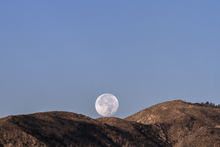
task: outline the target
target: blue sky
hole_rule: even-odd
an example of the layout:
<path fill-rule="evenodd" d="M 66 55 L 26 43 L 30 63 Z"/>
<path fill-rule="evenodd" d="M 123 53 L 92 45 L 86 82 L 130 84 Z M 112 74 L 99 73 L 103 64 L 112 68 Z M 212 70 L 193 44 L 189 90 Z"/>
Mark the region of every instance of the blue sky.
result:
<path fill-rule="evenodd" d="M 0 117 L 11 115 L 50 111 L 68 111 L 82 114 L 94 118 L 101 117 L 94 108 L 96 98 L 103 93 L 111 93 L 119 99 L 119 108 L 114 116 L 123 118 L 158 103 L 178 99 L 190 102 L 212 102 L 216 104 L 220 104 L 220 10 L 220 1 L 216 0 L 210 1 L 206 0 L 164 1 L 150 1 L 146 0 L 134 1 L 90 1 L 86 0 L 80 1 L 60 1 L 56 0 L 38 1 L 30 1 L 26 0 L 20 1 L 10 0 L 12 1 L 0 1 Z"/>

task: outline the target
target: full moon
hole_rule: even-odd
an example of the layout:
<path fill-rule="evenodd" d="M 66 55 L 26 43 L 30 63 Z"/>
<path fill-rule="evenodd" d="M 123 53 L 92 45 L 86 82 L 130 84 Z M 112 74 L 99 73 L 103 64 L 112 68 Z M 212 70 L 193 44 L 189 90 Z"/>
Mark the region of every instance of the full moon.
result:
<path fill-rule="evenodd" d="M 107 93 L 100 95 L 97 99 L 95 103 L 95 107 L 97 112 L 101 115 L 106 117 L 107 116 L 111 116 L 118 110 L 119 104 L 118 100 L 117 99 L 114 95 Z"/>

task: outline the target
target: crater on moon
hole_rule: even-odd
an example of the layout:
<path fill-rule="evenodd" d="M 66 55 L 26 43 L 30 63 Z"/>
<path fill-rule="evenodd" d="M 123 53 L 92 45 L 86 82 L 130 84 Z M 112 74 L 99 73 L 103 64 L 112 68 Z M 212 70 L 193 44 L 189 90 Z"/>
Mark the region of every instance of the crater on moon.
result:
<path fill-rule="evenodd" d="M 118 109 L 119 103 L 117 99 L 114 95 L 107 93 L 100 95 L 97 99 L 95 103 L 95 107 L 97 112 L 101 115 L 106 117 L 107 116 L 111 116 L 116 113 L 116 112 Z"/>

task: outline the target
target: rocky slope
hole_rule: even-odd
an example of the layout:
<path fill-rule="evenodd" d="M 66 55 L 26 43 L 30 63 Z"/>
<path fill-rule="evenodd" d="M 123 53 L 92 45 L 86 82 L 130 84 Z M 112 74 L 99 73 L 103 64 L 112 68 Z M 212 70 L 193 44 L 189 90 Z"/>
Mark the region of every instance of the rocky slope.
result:
<path fill-rule="evenodd" d="M 178 100 L 166 102 L 159 104 L 153 106 L 145 109 L 129 117 L 125 118 L 125 120 L 138 122 L 147 125 L 152 124 L 160 126 L 163 131 L 167 134 L 168 139 L 174 147 L 195 146 L 220 146 L 220 108 L 216 107 L 204 106 L 196 105 Z"/>
<path fill-rule="evenodd" d="M 38 113 L 26 115 L 9 116 L 0 120 L 0 146 L 11 147 L 11 146 L 22 147 L 26 146 L 28 147 L 32 146 L 55 147 L 68 147 L 83 146 L 90 147 L 121 146 L 170 146 L 170 144 L 165 141 L 159 136 L 157 128 L 150 125 L 145 125 L 116 118 L 112 118 L 112 122 L 117 122 L 117 125 L 113 125 L 103 122 L 109 118 L 104 118 L 96 120 L 90 118 L 82 115 L 68 112 L 46 112 L 44 113 Z M 121 126 L 128 126 L 124 127 Z"/>
<path fill-rule="evenodd" d="M 36 146 L 49 147 L 76 147 L 80 146 L 93 147 L 130 147 L 134 146 L 143 147 L 147 146 L 152 147 L 157 147 L 161 146 L 167 147 L 171 146 L 175 147 L 198 146 L 203 147 L 216 146 L 220 146 L 220 108 L 216 107 L 197 105 L 184 102 L 180 100 L 176 100 L 174 101 L 164 102 L 145 109 L 124 119 L 122 119 L 111 117 L 105 117 L 94 119 L 87 117 L 83 115 L 69 112 L 58 112 L 60 111 L 38 113 L 23 115 L 10 116 L 0 119 L 0 146 L 9 147 L 13 146 L 20 147 L 32 147 Z"/>

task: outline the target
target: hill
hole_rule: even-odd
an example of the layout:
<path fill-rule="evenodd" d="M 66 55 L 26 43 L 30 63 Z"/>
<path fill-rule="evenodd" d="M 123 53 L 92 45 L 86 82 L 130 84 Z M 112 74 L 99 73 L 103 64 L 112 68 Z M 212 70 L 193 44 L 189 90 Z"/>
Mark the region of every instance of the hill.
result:
<path fill-rule="evenodd" d="M 0 146 L 9 147 L 13 146 L 20 147 L 34 147 L 38 146 L 47 147 L 79 147 L 83 146 L 90 147 L 131 147 L 135 146 L 142 147 L 148 146 L 149 147 L 175 147 L 198 146 L 203 147 L 216 146 L 220 146 L 220 108 L 213 106 L 188 103 L 180 100 L 165 102 L 152 106 L 123 119 L 112 117 L 102 117 L 97 119 L 93 119 L 83 115 L 70 112 L 64 112 L 58 111 L 38 113 L 23 115 L 10 116 L 0 119 Z"/>
<path fill-rule="evenodd" d="M 29 147 L 37 146 L 52 147 L 73 147 L 77 146 L 96 147 L 103 147 L 107 146 L 111 147 L 128 146 L 170 146 L 168 143 L 158 136 L 157 129 L 151 126 L 141 124 L 120 119 L 112 118 L 112 122 L 118 122 L 118 126 L 116 125 L 111 125 L 103 122 L 109 118 L 105 118 L 96 120 L 90 118 L 83 115 L 78 114 L 69 112 L 60 112 L 48 112 L 25 115 L 10 116 L 5 118 L 0 119 L 0 146 L 4 146 L 7 147 L 11 146 L 22 147 L 26 146 Z M 128 128 L 123 127 L 121 130 L 122 125 L 127 125 Z M 147 130 L 148 132 L 144 131 L 142 130 Z"/>
<path fill-rule="evenodd" d="M 174 147 L 176 146 L 180 147 L 189 146 L 220 146 L 220 107 L 214 107 L 202 105 L 197 105 L 189 103 L 179 100 L 173 100 L 175 101 L 164 102 L 145 109 L 135 114 L 125 118 L 125 120 L 138 122 L 147 125 L 152 124 L 160 126 L 163 131 L 167 134 L 168 139 Z"/>

